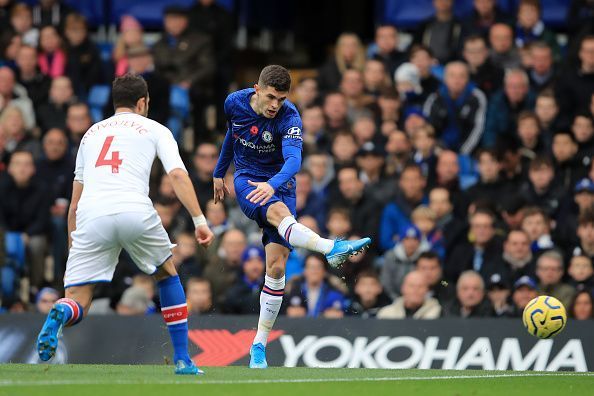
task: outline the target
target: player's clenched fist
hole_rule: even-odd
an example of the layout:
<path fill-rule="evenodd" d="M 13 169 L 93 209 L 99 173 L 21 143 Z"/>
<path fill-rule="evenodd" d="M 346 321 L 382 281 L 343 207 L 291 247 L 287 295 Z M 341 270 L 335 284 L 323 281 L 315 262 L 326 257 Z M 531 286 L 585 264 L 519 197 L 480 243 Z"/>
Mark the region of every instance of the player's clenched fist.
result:
<path fill-rule="evenodd" d="M 227 187 L 223 178 L 213 178 L 214 194 L 214 200 L 215 204 L 219 202 L 223 202 L 226 194 L 229 195 L 230 193 L 229 189 Z"/>
<path fill-rule="evenodd" d="M 262 206 L 266 204 L 274 194 L 274 189 L 269 183 L 265 182 L 254 182 L 248 179 L 248 183 L 252 186 L 256 187 L 256 189 L 250 192 L 246 197 L 250 202 L 254 203 L 258 203 Z"/>
<path fill-rule="evenodd" d="M 205 248 L 207 248 L 212 242 L 214 238 L 214 235 L 210 229 L 207 225 L 202 225 L 195 228 L 195 236 L 198 243 Z"/>

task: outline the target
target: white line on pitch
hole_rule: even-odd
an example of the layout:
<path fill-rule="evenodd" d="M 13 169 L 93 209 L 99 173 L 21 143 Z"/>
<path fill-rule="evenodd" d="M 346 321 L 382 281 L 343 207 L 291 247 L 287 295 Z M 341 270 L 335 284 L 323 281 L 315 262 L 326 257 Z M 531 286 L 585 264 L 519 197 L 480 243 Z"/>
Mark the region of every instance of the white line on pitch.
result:
<path fill-rule="evenodd" d="M 242 380 L 224 380 L 200 381 L 201 377 L 197 377 L 195 382 L 172 380 L 141 381 L 125 380 L 90 381 L 82 380 L 51 380 L 33 381 L 29 382 L 25 380 L 4 380 L 0 379 L 0 387 L 23 386 L 79 385 L 144 385 L 179 384 L 202 385 L 263 384 L 290 383 L 313 383 L 336 382 L 364 382 L 387 381 L 422 381 L 445 380 L 484 379 L 509 378 L 544 377 L 594 377 L 594 373 L 574 373 L 570 372 L 564 373 L 544 373 L 520 373 L 475 375 L 425 376 L 403 377 L 379 377 L 347 378 L 291 379 L 264 379 Z"/>

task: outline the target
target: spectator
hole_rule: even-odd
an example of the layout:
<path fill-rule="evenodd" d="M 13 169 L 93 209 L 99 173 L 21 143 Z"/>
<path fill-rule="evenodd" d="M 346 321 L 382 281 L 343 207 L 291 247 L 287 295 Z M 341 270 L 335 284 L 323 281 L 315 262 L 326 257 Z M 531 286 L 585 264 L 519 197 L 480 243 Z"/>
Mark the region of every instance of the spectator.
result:
<path fill-rule="evenodd" d="M 485 38 L 478 35 L 471 35 L 464 40 L 463 53 L 463 57 L 468 66 L 470 74 L 470 79 L 487 97 L 502 87 L 503 79 L 503 70 L 499 67 L 495 65 L 489 57 L 489 52 Z M 494 3 L 494 0 L 476 0 L 475 3 L 480 2 L 487 2 Z"/>
<path fill-rule="evenodd" d="M 52 78 L 63 76 L 66 71 L 66 67 L 67 59 L 66 54 L 62 46 L 62 40 L 56 28 L 51 25 L 46 25 L 40 29 L 39 43 L 38 64 L 42 73 Z"/>
<path fill-rule="evenodd" d="M 312 253 L 306 257 L 304 264 L 304 271 L 302 279 L 298 278 L 292 282 L 287 298 L 283 299 L 283 303 L 287 304 L 286 311 L 287 316 L 292 317 L 315 317 L 340 318 L 344 316 L 345 302 L 343 294 L 333 287 L 326 278 L 326 263 L 324 257 L 317 253 Z"/>
<path fill-rule="evenodd" d="M 341 238 L 345 238 L 349 235 L 352 230 L 352 226 L 350 218 L 350 213 L 347 209 L 339 207 L 334 207 L 329 210 L 328 215 L 328 220 L 326 224 L 326 227 L 328 231 L 328 238 L 331 239 Z"/>
<path fill-rule="evenodd" d="M 586 166 L 590 165 L 591 159 L 594 154 L 594 118 L 589 114 L 582 113 L 575 116 L 571 127 L 572 132 L 578 144 L 578 151 L 576 155 L 578 163 Z"/>
<path fill-rule="evenodd" d="M 68 153 L 68 141 L 65 132 L 60 129 L 50 129 L 43 138 L 43 145 L 44 159 L 37 162 L 36 166 L 38 179 L 44 181 L 48 189 L 47 193 L 50 204 L 51 224 L 52 255 L 54 262 L 54 281 L 62 281 L 65 269 L 67 247 L 67 214 L 69 202 L 72 192 L 72 184 L 74 177 L 72 170 L 75 166 Z"/>
<path fill-rule="evenodd" d="M 464 271 L 473 270 L 485 279 L 489 279 L 492 274 L 500 272 L 499 263 L 499 258 L 502 252 L 502 243 L 499 237 L 495 233 L 495 216 L 491 211 L 484 209 L 477 209 L 470 217 L 469 240 L 456 246 L 445 264 L 444 270 L 446 278 L 451 281 L 455 282 L 459 277 Z"/>
<path fill-rule="evenodd" d="M 224 308 L 225 313 L 240 314 L 255 314 L 259 313 L 260 305 L 260 292 L 264 282 L 265 266 L 265 254 L 262 248 L 254 246 L 249 246 L 242 254 L 242 276 L 237 278 L 235 282 L 226 293 Z"/>
<path fill-rule="evenodd" d="M 17 107 L 21 110 L 21 114 L 23 118 L 26 129 L 30 130 L 34 128 L 35 124 L 35 113 L 33 110 L 33 104 L 28 96 L 25 88 L 15 83 L 15 73 L 8 67 L 4 66 L 0 68 L 0 100 L 5 104 L 1 108 L 5 109 L 10 105 Z"/>
<path fill-rule="evenodd" d="M 323 110 L 326 121 L 328 132 L 330 135 L 342 130 L 349 129 L 348 110 L 346 97 L 342 93 L 334 91 L 327 94 L 324 99 Z"/>
<path fill-rule="evenodd" d="M 391 87 L 391 80 L 386 71 L 384 63 L 379 60 L 370 59 L 365 62 L 365 66 L 363 72 L 363 76 L 365 91 L 366 94 L 373 96 L 376 100 L 384 89 Z"/>
<path fill-rule="evenodd" d="M 337 178 L 340 195 L 339 204 L 347 208 L 351 214 L 351 222 L 354 232 L 360 235 L 369 235 L 373 238 L 377 235 L 377 231 L 379 227 L 380 215 L 378 208 L 379 204 L 368 191 L 364 189 L 364 184 L 360 179 L 356 167 L 344 167 L 338 171 Z"/>
<path fill-rule="evenodd" d="M 401 292 L 401 297 L 396 298 L 392 304 L 385 307 L 380 310 L 377 315 L 377 319 L 402 319 L 406 318 L 421 319 L 434 319 L 439 318 L 442 309 L 438 301 L 432 297 L 426 297 L 429 289 L 425 275 L 417 271 L 412 271 L 405 276 L 402 283 Z"/>
<path fill-rule="evenodd" d="M 555 96 L 552 90 L 546 89 L 539 93 L 536 99 L 535 112 L 538 118 L 540 127 L 542 128 L 543 134 L 547 140 L 552 140 L 553 133 L 560 129 L 559 112 L 559 107 Z"/>
<path fill-rule="evenodd" d="M 513 288 L 512 299 L 513 304 L 511 316 L 516 317 L 522 317 L 523 311 L 530 301 L 537 297 L 539 295 L 536 283 L 531 277 L 527 276 L 523 276 L 514 282 Z"/>
<path fill-rule="evenodd" d="M 483 92 L 469 84 L 469 74 L 467 66 L 461 62 L 449 62 L 445 69 L 444 80 L 445 86 L 441 87 L 439 91 L 430 95 L 425 103 L 423 110 L 425 115 L 436 130 L 440 131 L 439 138 L 447 148 L 454 149 L 463 154 L 471 154 L 479 143 L 483 132 L 487 102 Z"/>
<path fill-rule="evenodd" d="M 312 77 L 306 77 L 299 81 L 294 91 L 295 98 L 292 101 L 301 113 L 303 118 L 306 109 L 314 107 L 318 104 L 319 94 L 318 88 L 318 84 L 316 79 Z"/>
<path fill-rule="evenodd" d="M 425 100 L 429 94 L 429 92 L 424 92 L 421 83 L 421 79 L 420 72 L 417 66 L 411 63 L 406 62 L 401 64 L 396 71 L 394 77 L 397 92 L 399 93 L 401 111 L 405 116 L 412 113 L 420 112 Z"/>
<path fill-rule="evenodd" d="M 466 35 L 474 35 L 486 37 L 491 26 L 496 23 L 510 24 L 511 20 L 510 16 L 503 12 L 498 6 L 495 0 L 474 0 L 472 13 L 463 22 L 463 30 Z"/>
<path fill-rule="evenodd" d="M 422 102 L 424 102 L 429 94 L 437 91 L 440 85 L 440 81 L 432 74 L 432 67 L 439 62 L 434 58 L 432 50 L 429 47 L 421 45 L 413 45 L 410 50 L 410 62 L 417 67 L 420 77 L 420 82 L 422 90 L 422 96 L 418 99 Z"/>
<path fill-rule="evenodd" d="M 132 286 L 125 290 L 120 300 L 117 305 L 116 311 L 118 315 L 131 316 L 138 316 L 145 315 L 149 311 L 151 302 L 144 289 L 139 286 Z"/>
<path fill-rule="evenodd" d="M 535 277 L 535 264 L 534 257 L 531 250 L 529 235 L 524 230 L 511 230 L 508 234 L 503 246 L 503 252 L 502 257 L 503 263 L 500 270 L 504 271 L 503 276 L 514 281 L 524 276 Z"/>
<path fill-rule="evenodd" d="M 444 64 L 454 59 L 456 56 L 460 46 L 461 32 L 462 28 L 461 24 L 453 14 L 453 0 L 433 0 L 433 6 L 435 10 L 434 16 L 423 22 L 415 34 L 415 42 L 424 44 L 431 50 L 440 63 Z"/>
<path fill-rule="evenodd" d="M 50 25 L 61 28 L 67 15 L 71 12 L 71 8 L 64 4 L 59 0 L 39 0 L 38 4 L 34 5 L 32 10 L 33 14 L 33 22 L 36 27 L 42 27 Z"/>
<path fill-rule="evenodd" d="M 560 210 L 556 219 L 557 222 L 554 233 L 554 238 L 560 246 L 564 247 L 566 251 L 576 245 L 578 240 L 577 235 L 578 220 L 580 216 L 590 210 L 594 207 L 594 182 L 588 178 L 584 178 L 575 185 L 572 195 L 571 193 L 562 205 L 563 210 Z"/>
<path fill-rule="evenodd" d="M 240 275 L 241 265 L 241 256 L 247 245 L 246 237 L 242 231 L 235 229 L 230 229 L 223 235 L 218 253 L 216 257 L 207 264 L 202 275 L 210 282 L 215 300 L 215 305 L 221 305 L 224 301 L 224 291 L 229 289 Z"/>
<path fill-rule="evenodd" d="M 522 168 L 527 169 L 531 160 L 533 159 L 538 155 L 543 155 L 545 152 L 548 145 L 542 135 L 538 118 L 535 113 L 528 111 L 524 111 L 519 114 L 517 124 L 517 132 L 522 148 L 521 147 L 522 161 Z"/>
<path fill-rule="evenodd" d="M 198 197 L 199 202 L 201 207 L 205 207 L 207 202 L 213 197 L 213 184 L 212 177 L 217 161 L 219 153 L 217 146 L 211 143 L 201 143 L 196 148 L 193 160 L 193 167 L 190 172 L 191 178 Z"/>
<path fill-rule="evenodd" d="M 346 99 L 348 108 L 348 114 L 355 119 L 369 112 L 368 107 L 374 102 L 374 97 L 365 93 L 365 88 L 363 74 L 361 71 L 353 69 L 348 69 L 343 72 L 340 84 L 340 91 Z"/>
<path fill-rule="evenodd" d="M 569 316 L 574 319 L 579 320 L 589 320 L 594 319 L 594 299 L 592 295 L 591 291 L 586 290 L 582 290 L 577 293 L 573 298 L 570 306 L 569 307 Z"/>
<path fill-rule="evenodd" d="M 386 71 L 390 78 L 393 78 L 395 71 L 400 65 L 406 61 L 406 56 L 403 52 L 399 51 L 399 32 L 395 26 L 387 24 L 382 24 L 377 27 L 375 31 L 375 37 L 374 46 L 371 47 L 367 57 L 383 62 Z"/>
<path fill-rule="evenodd" d="M 594 291 L 594 270 L 591 258 L 582 254 L 571 257 L 568 272 L 570 277 L 569 284 L 579 291 L 584 290 L 590 292 Z"/>
<path fill-rule="evenodd" d="M 536 268 L 536 273 L 539 283 L 540 294 L 554 297 L 563 303 L 566 307 L 570 305 L 572 297 L 574 296 L 575 290 L 572 286 L 562 281 L 564 270 L 563 256 L 557 250 L 549 250 L 540 255 L 537 261 Z"/>
<path fill-rule="evenodd" d="M 443 277 L 443 271 L 439 256 L 433 251 L 422 252 L 417 260 L 415 270 L 425 276 L 429 288 L 428 295 L 429 296 L 437 299 L 441 306 L 443 306 L 451 302 L 455 297 L 454 285 L 447 282 Z"/>
<path fill-rule="evenodd" d="M 303 130 L 302 132 L 304 149 L 305 154 L 308 155 L 317 151 L 329 151 L 330 139 L 326 130 L 326 123 L 322 107 L 318 105 L 313 105 L 305 108 L 301 112 L 302 116 Z"/>
<path fill-rule="evenodd" d="M 554 185 L 562 187 L 565 192 L 577 183 L 577 181 L 584 177 L 586 172 L 583 165 L 576 156 L 578 149 L 578 144 L 573 134 L 568 131 L 558 131 L 553 137 L 552 146 L 552 150 L 555 169 L 555 177 L 553 181 Z"/>
<path fill-rule="evenodd" d="M 429 179 L 429 186 L 432 188 L 437 187 L 441 187 L 445 188 L 449 191 L 451 200 L 456 209 L 463 209 L 460 207 L 466 205 L 464 196 L 461 190 L 459 182 L 459 176 L 460 168 L 458 160 L 458 155 L 453 150 L 443 150 L 439 152 L 434 172 L 430 172 Z"/>
<path fill-rule="evenodd" d="M 199 262 L 197 258 L 197 250 L 195 238 L 193 234 L 188 232 L 184 232 L 177 235 L 175 239 L 176 247 L 172 249 L 173 259 L 182 284 L 187 287 L 187 282 L 194 277 L 201 277 L 203 270 L 203 263 Z"/>
<path fill-rule="evenodd" d="M 521 0 L 518 6 L 516 27 L 515 30 L 515 43 L 518 48 L 523 48 L 538 40 L 544 41 L 552 48 L 556 49 L 557 45 L 554 33 L 546 28 L 544 23 L 541 19 L 541 8 L 538 0 Z"/>
<path fill-rule="evenodd" d="M 508 25 L 504 23 L 497 23 L 492 25 L 489 31 L 489 42 L 491 50 L 490 57 L 493 63 L 498 67 L 504 70 L 512 68 L 517 68 L 521 67 L 520 55 L 514 45 L 512 28 Z"/>
<path fill-rule="evenodd" d="M 509 299 L 511 292 L 509 286 L 501 274 L 496 273 L 491 275 L 491 276 L 487 282 L 487 296 L 493 307 L 494 315 L 496 317 L 506 317 L 511 315 L 513 307 L 509 303 Z"/>
<path fill-rule="evenodd" d="M 485 149 L 479 151 L 478 158 L 479 181 L 467 190 L 467 196 L 471 202 L 483 201 L 495 205 L 502 201 L 504 197 L 512 192 L 505 180 L 500 177 L 501 167 L 497 154 L 494 150 Z"/>
<path fill-rule="evenodd" d="M 27 4 L 21 3 L 16 3 L 12 8 L 10 15 L 10 24 L 15 33 L 21 37 L 23 44 L 35 47 L 37 47 L 39 39 L 39 29 L 33 26 L 33 18 L 31 9 Z"/>
<path fill-rule="evenodd" d="M 323 225 L 326 221 L 326 213 L 327 211 L 325 199 L 321 198 L 313 192 L 312 183 L 313 177 L 307 170 L 303 169 L 295 175 L 296 181 L 296 205 L 297 217 L 306 216 L 312 216 L 318 224 Z"/>
<path fill-rule="evenodd" d="M 358 316 L 364 319 L 375 318 L 380 310 L 391 303 L 391 299 L 384 291 L 377 274 L 371 271 L 360 272 L 355 281 L 354 294 L 352 300 L 347 312 L 350 315 Z"/>
<path fill-rule="evenodd" d="M 47 315 L 53 306 L 59 298 L 59 294 L 57 290 L 49 287 L 43 287 L 37 294 L 35 304 L 36 312 L 38 313 Z"/>
<path fill-rule="evenodd" d="M 551 222 L 550 218 L 542 208 L 536 207 L 526 207 L 523 212 L 523 217 L 521 225 L 521 229 L 526 233 L 530 240 L 531 245 L 530 246 L 532 253 L 538 256 L 543 251 L 550 249 L 554 247 L 554 243 L 551 236 Z"/>
<path fill-rule="evenodd" d="M 49 204 L 46 190 L 35 178 L 35 166 L 32 153 L 25 151 L 16 151 L 11 155 L 7 173 L 1 178 L 0 185 L 0 224 L 4 224 L 8 232 L 20 233 L 31 257 L 29 270 L 31 285 L 37 288 L 41 287 L 44 281 L 45 252 L 47 244 L 47 234 L 49 230 Z"/>
<path fill-rule="evenodd" d="M 117 40 L 113 49 L 112 58 L 115 64 L 115 76 L 118 77 L 123 75 L 129 70 L 128 52 L 131 48 L 144 46 L 142 25 L 138 21 L 137 19 L 130 15 L 122 15 L 120 22 L 120 35 Z"/>
<path fill-rule="evenodd" d="M 66 125 L 67 109 L 70 103 L 75 102 L 75 98 L 71 81 L 68 77 L 57 77 L 52 80 L 49 95 L 49 101 L 39 107 L 37 114 L 37 122 L 43 134 L 50 129 L 54 128 L 65 129 Z"/>
<path fill-rule="evenodd" d="M 353 124 L 352 130 L 358 147 L 362 147 L 366 143 L 373 143 L 374 140 L 377 140 L 378 135 L 376 129 L 376 125 L 372 117 L 365 115 L 361 115 L 356 118 Z"/>
<path fill-rule="evenodd" d="M 537 156 L 530 162 L 528 174 L 528 181 L 524 183 L 520 190 L 520 194 L 526 199 L 527 203 L 541 207 L 547 214 L 554 215 L 559 206 L 564 193 L 562 186 L 558 186 L 553 183 L 554 175 L 554 170 L 552 161 L 547 156 Z"/>
<path fill-rule="evenodd" d="M 9 105 L 0 115 L 0 127 L 3 131 L 5 136 L 5 149 L 8 154 L 12 153 L 18 150 L 30 151 L 36 160 L 41 157 L 41 146 L 38 140 L 33 137 L 30 131 L 26 130 L 25 122 L 22 111 L 18 106 Z"/>
<path fill-rule="evenodd" d="M 531 63 L 529 74 L 531 89 L 536 92 L 540 92 L 545 89 L 552 87 L 558 76 L 554 68 L 553 50 L 546 42 L 536 41 L 529 45 L 528 49 Z"/>
<path fill-rule="evenodd" d="M 414 208 L 421 204 L 427 204 L 428 200 L 424 192 L 426 185 L 426 179 L 421 170 L 417 165 L 411 164 L 406 166 L 402 172 L 398 183 L 399 191 L 394 200 L 385 207 L 381 216 L 380 237 L 380 246 L 383 251 L 388 250 L 394 246 L 395 242 L 395 237 L 398 231 L 411 223 L 410 216 Z"/>
<path fill-rule="evenodd" d="M 341 168 L 355 165 L 354 164 L 355 154 L 357 153 L 358 147 L 355 137 L 350 131 L 341 131 L 336 134 L 332 142 L 331 153 L 334 157 L 335 161 L 335 168 Z"/>
<path fill-rule="evenodd" d="M 205 206 L 205 214 L 208 224 L 212 231 L 215 236 L 215 244 L 217 239 L 225 232 L 229 230 L 231 226 L 228 221 L 227 216 L 227 212 L 224 203 L 220 205 L 216 204 L 213 199 L 210 199 Z"/>
<path fill-rule="evenodd" d="M 436 227 L 441 233 L 443 237 L 443 243 L 446 254 L 450 253 L 453 249 L 460 241 L 466 228 L 464 222 L 455 217 L 453 213 L 454 208 L 450 198 L 450 193 L 446 188 L 440 187 L 436 187 L 431 190 L 429 194 L 429 208 L 436 214 Z"/>
<path fill-rule="evenodd" d="M 406 275 L 414 269 L 415 263 L 422 253 L 427 251 L 431 248 L 427 241 L 423 240 L 421 233 L 415 226 L 404 226 L 398 236 L 398 241 L 395 246 L 385 253 L 380 275 L 380 278 L 385 291 L 389 295 L 393 298 L 397 296 L 402 286 L 402 281 Z"/>
<path fill-rule="evenodd" d="M 189 89 L 190 98 L 192 103 L 194 133 L 196 143 L 211 139 L 206 129 L 204 110 L 212 100 L 213 88 L 212 82 L 216 67 L 216 60 L 213 55 L 213 49 L 211 40 L 207 35 L 197 32 L 191 32 L 188 27 L 188 15 L 186 10 L 178 6 L 168 6 L 164 12 L 164 24 L 165 32 L 160 40 L 154 44 L 153 49 L 156 70 L 168 79 L 170 83 Z"/>
<path fill-rule="evenodd" d="M 17 68 L 16 70 L 18 83 L 24 87 L 35 109 L 37 110 L 41 104 L 47 102 L 51 81 L 49 77 L 41 73 L 37 65 L 37 52 L 36 47 L 24 45 L 19 48 L 16 59 Z"/>
<path fill-rule="evenodd" d="M 68 107 L 66 117 L 66 130 L 68 134 L 71 145 L 70 153 L 74 161 L 81 141 L 84 134 L 92 126 L 92 122 L 88 106 L 82 102 L 73 102 Z"/>
<path fill-rule="evenodd" d="M 524 71 L 520 69 L 508 69 L 505 74 L 503 90 L 494 93 L 489 104 L 483 139 L 483 145 L 490 147 L 494 145 L 498 139 L 503 139 L 513 133 L 517 129 L 516 121 L 517 117 L 521 111 L 528 110 L 533 110 L 535 102 L 535 96 L 529 89 L 529 81 L 528 77 Z"/>
<path fill-rule="evenodd" d="M 448 316 L 466 318 L 489 317 L 493 316 L 493 309 L 489 301 L 485 296 L 485 288 L 483 279 L 479 273 L 471 270 L 467 270 L 462 273 L 459 278 L 456 287 L 456 299 L 449 305 L 444 308 L 444 316 Z"/>
<path fill-rule="evenodd" d="M 594 91 L 594 78 L 591 77 L 594 73 L 594 35 L 587 35 L 582 40 L 580 46 L 579 55 L 580 65 L 576 68 L 569 68 L 560 78 L 557 85 L 556 92 L 559 103 L 560 113 L 565 120 L 567 125 L 575 113 L 580 112 L 587 111 Z"/>
<path fill-rule="evenodd" d="M 356 157 L 357 164 L 361 170 L 360 178 L 365 184 L 367 189 L 374 191 L 378 197 L 389 191 L 390 187 L 387 180 L 384 177 L 385 151 L 380 144 L 369 141 L 361 145 Z"/>
<path fill-rule="evenodd" d="M 334 173 L 332 159 L 329 155 L 321 151 L 310 154 L 304 161 L 304 168 L 309 171 L 312 177 L 312 190 L 319 199 L 326 200 L 327 192 L 330 183 L 334 178 L 335 174 Z"/>
<path fill-rule="evenodd" d="M 75 13 L 71 13 L 66 17 L 65 22 L 64 35 L 66 39 L 65 47 L 67 55 L 66 74 L 72 81 L 75 94 L 80 97 L 86 97 L 91 87 L 96 84 L 100 83 L 102 79 L 101 60 L 98 48 L 89 37 L 88 25 L 84 16 Z M 158 94 L 151 90 L 151 97 L 156 98 Z"/>
<path fill-rule="evenodd" d="M 579 239 L 579 243 L 573 250 L 573 255 L 583 254 L 593 259 L 594 257 L 594 213 L 591 208 L 580 215 L 578 220 L 577 235 Z"/>
<path fill-rule="evenodd" d="M 358 36 L 353 33 L 342 33 L 337 40 L 333 58 L 332 56 L 318 71 L 318 86 L 321 93 L 324 94 L 339 88 L 340 82 L 345 71 L 351 69 L 362 71 L 364 67 L 365 59 L 365 55 L 363 46 Z"/>
<path fill-rule="evenodd" d="M 437 158 L 438 149 L 435 134 L 435 130 L 430 124 L 420 127 L 415 130 L 412 140 L 414 150 L 413 158 L 414 162 L 422 168 L 424 174 L 427 175 L 434 169 Z"/>
<path fill-rule="evenodd" d="M 198 315 L 211 314 L 217 311 L 217 309 L 213 304 L 213 296 L 210 283 L 208 280 L 197 277 L 190 277 L 186 284 L 186 291 L 188 314 L 191 315 Z"/>
<path fill-rule="evenodd" d="M 412 155 L 411 151 L 412 149 L 411 143 L 406 133 L 400 130 L 394 130 L 389 133 L 385 148 L 387 154 L 386 159 L 386 174 L 391 177 L 399 177 L 405 167 L 412 159 Z"/>
<path fill-rule="evenodd" d="M 181 202 L 174 198 L 161 197 L 157 197 L 154 202 L 154 206 L 160 218 L 165 229 L 170 237 L 173 237 L 179 233 L 188 229 L 188 224 L 189 220 L 187 219 L 186 212 L 182 211 Z M 166 174 L 164 177 L 168 177 Z"/>

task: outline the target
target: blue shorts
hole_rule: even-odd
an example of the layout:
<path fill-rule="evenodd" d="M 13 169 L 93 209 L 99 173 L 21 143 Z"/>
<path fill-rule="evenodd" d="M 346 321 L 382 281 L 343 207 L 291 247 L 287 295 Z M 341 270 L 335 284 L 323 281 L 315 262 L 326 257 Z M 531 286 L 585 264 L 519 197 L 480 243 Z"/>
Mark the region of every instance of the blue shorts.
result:
<path fill-rule="evenodd" d="M 249 218 L 255 221 L 263 230 L 262 244 L 265 246 L 270 243 L 276 243 L 286 247 L 292 251 L 292 246 L 283 238 L 279 234 L 277 228 L 268 223 L 266 216 L 269 206 L 277 202 L 283 202 L 288 208 L 291 213 L 296 217 L 296 203 L 295 182 L 291 181 L 280 187 L 266 204 L 262 206 L 258 203 L 252 203 L 245 197 L 256 188 L 248 184 L 248 180 L 255 182 L 268 181 L 261 178 L 244 175 L 237 175 L 234 180 L 235 193 L 240 207 L 244 214 Z"/>

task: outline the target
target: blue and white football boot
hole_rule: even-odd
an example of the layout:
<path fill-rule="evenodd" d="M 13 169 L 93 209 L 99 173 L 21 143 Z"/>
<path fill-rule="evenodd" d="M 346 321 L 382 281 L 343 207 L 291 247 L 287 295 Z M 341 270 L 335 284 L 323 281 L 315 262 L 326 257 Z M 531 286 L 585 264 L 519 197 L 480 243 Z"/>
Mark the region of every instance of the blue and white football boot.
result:
<path fill-rule="evenodd" d="M 64 315 L 65 315 L 64 311 L 65 307 L 59 303 L 51 309 L 37 339 L 37 349 L 39 357 L 43 361 L 48 361 L 55 355 L 58 345 L 59 338 L 61 335 L 63 324 Z"/>
<path fill-rule="evenodd" d="M 358 240 L 336 240 L 334 244 L 333 248 L 326 256 L 327 261 L 331 267 L 336 268 L 346 261 L 349 257 L 361 253 L 364 249 L 368 248 L 371 243 L 371 238 L 366 237 Z"/>
<path fill-rule="evenodd" d="M 193 362 L 189 363 L 188 363 L 183 360 L 178 360 L 175 365 L 175 374 L 180 375 L 202 375 L 205 373 L 201 369 L 196 366 Z"/>
<path fill-rule="evenodd" d="M 268 367 L 266 359 L 266 354 L 265 347 L 262 343 L 258 343 L 251 346 L 250 352 L 250 361 L 249 366 L 250 368 L 265 369 Z"/>

